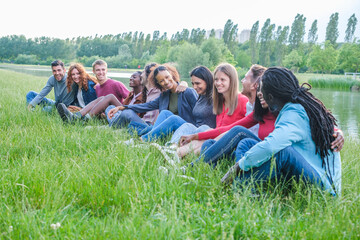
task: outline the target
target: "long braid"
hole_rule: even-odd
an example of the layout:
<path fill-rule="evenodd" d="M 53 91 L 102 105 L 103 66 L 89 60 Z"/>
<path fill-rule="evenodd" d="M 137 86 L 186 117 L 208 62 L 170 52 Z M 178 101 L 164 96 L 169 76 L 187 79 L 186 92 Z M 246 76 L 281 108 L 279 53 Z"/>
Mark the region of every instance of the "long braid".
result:
<path fill-rule="evenodd" d="M 266 92 L 270 93 L 284 103 L 289 102 L 302 104 L 308 116 L 311 132 L 312 140 L 314 141 L 316 154 L 319 154 L 322 160 L 322 167 L 326 169 L 331 185 L 333 182 L 332 174 L 330 170 L 329 157 L 331 149 L 331 143 L 334 139 L 333 135 L 334 131 L 334 125 L 336 125 L 336 119 L 329 110 L 327 110 L 323 103 L 309 92 L 311 86 L 305 82 L 300 88 L 298 80 L 292 72 L 285 68 L 269 68 L 264 74 L 262 79 L 263 87 Z M 334 167 L 334 159 L 331 160 Z"/>

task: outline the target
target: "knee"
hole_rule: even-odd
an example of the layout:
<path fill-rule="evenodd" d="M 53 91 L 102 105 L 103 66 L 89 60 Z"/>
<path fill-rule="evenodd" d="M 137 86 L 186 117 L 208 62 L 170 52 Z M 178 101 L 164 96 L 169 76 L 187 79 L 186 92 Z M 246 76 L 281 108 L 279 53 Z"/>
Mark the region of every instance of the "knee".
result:
<path fill-rule="evenodd" d="M 201 152 L 204 152 L 205 151 L 213 145 L 216 141 L 213 139 L 208 139 L 210 140 L 206 140 L 203 144 L 201 148 Z"/>
<path fill-rule="evenodd" d="M 163 116 L 166 117 L 173 116 L 174 115 L 171 111 L 167 110 L 163 110 L 159 113 Z"/>
<path fill-rule="evenodd" d="M 236 148 L 235 155 L 236 153 L 236 159 L 239 160 L 250 148 L 258 143 L 259 142 L 255 140 L 250 138 L 244 138 L 246 139 L 242 139 L 238 144 Z"/>
<path fill-rule="evenodd" d="M 26 95 L 26 99 L 28 100 L 34 98 L 37 94 L 37 93 L 33 91 L 29 91 Z"/>
<path fill-rule="evenodd" d="M 133 110 L 129 109 L 124 109 L 126 110 L 123 110 L 122 114 L 122 118 L 129 120 L 131 120 L 134 115 L 136 115 L 136 114 Z"/>
<path fill-rule="evenodd" d="M 247 129 L 242 126 L 235 126 L 231 128 L 230 131 L 235 132 L 240 132 L 244 130 L 245 129 Z"/>
<path fill-rule="evenodd" d="M 102 97 L 107 100 L 108 100 L 116 98 L 114 94 L 109 94 L 105 96 Z"/>

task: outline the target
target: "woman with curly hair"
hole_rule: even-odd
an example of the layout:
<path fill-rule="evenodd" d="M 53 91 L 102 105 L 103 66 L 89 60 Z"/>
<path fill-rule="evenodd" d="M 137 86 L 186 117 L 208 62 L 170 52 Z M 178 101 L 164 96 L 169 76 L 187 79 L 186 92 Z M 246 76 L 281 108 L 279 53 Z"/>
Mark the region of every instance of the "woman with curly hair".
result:
<path fill-rule="evenodd" d="M 194 123 L 194 118 L 192 112 L 198 97 L 198 96 L 195 90 L 191 88 L 186 88 L 186 90 L 182 92 L 177 92 L 177 88 L 180 83 L 180 77 L 175 67 L 168 64 L 164 64 L 157 67 L 152 73 L 156 88 L 162 91 L 159 97 L 152 101 L 141 104 L 133 105 L 126 105 L 111 109 L 108 113 L 109 120 L 110 118 L 111 120 L 118 111 L 122 111 L 122 115 L 125 114 L 132 123 L 137 123 L 137 127 L 147 127 L 149 124 L 142 119 L 130 117 L 136 115 L 136 113 L 142 113 L 155 110 L 168 110 L 174 114 L 178 115 L 188 122 Z M 130 126 L 133 128 L 133 125 Z"/>
<path fill-rule="evenodd" d="M 77 95 L 76 94 L 76 99 L 73 105 L 78 106 L 82 108 L 84 107 L 92 101 L 96 99 L 97 97 L 95 90 L 95 86 L 98 82 L 96 78 L 89 75 L 86 71 L 84 67 L 79 63 L 75 63 L 70 65 L 66 82 L 68 92 L 74 91 Z"/>

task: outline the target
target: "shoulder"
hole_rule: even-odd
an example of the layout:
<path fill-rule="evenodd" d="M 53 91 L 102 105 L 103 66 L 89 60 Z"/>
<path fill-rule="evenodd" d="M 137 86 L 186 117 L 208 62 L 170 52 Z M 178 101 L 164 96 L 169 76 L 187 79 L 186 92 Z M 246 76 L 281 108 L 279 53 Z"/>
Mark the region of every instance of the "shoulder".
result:
<path fill-rule="evenodd" d="M 248 98 L 244 95 L 240 93 L 238 95 L 238 102 L 240 102 L 246 104 L 248 102 Z"/>
<path fill-rule="evenodd" d="M 54 85 L 55 81 L 57 81 L 54 76 L 55 75 L 51 75 L 48 80 L 47 83 L 53 85 Z"/>
<path fill-rule="evenodd" d="M 95 87 L 93 86 L 97 85 L 95 82 L 90 79 L 88 79 L 88 86 Z"/>
<path fill-rule="evenodd" d="M 194 89 L 192 88 L 186 88 L 186 90 L 182 93 L 186 96 L 194 97 L 197 98 L 198 96 L 198 95 Z"/>
<path fill-rule="evenodd" d="M 304 121 L 308 122 L 309 120 L 306 111 L 302 105 L 297 103 L 287 103 L 282 109 L 280 112 L 278 117 L 277 118 L 277 122 L 280 121 L 287 120 L 294 121 Z"/>

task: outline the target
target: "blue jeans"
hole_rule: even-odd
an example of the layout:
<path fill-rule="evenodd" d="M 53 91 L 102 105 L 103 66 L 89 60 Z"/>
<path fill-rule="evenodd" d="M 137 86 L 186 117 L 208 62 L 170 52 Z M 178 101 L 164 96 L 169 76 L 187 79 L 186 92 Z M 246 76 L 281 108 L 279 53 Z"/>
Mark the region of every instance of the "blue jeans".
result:
<path fill-rule="evenodd" d="M 115 113 L 112 119 L 109 119 L 108 114 L 109 111 L 116 107 L 113 105 L 111 105 L 106 108 L 105 113 L 110 127 L 120 128 L 125 126 L 126 125 L 131 121 L 138 122 L 146 124 L 133 110 L 128 109 L 122 110 L 124 111 L 119 111 Z"/>
<path fill-rule="evenodd" d="M 193 134 L 206 131 L 207 130 L 211 128 L 207 125 L 203 125 L 199 127 L 197 127 L 194 125 L 190 123 L 184 123 L 175 131 L 171 139 L 168 143 L 170 144 L 175 143 L 179 143 L 181 136 Z"/>
<path fill-rule="evenodd" d="M 54 106 L 55 106 L 55 101 L 44 97 L 42 101 L 38 104 L 44 107 L 43 108 L 42 110 L 46 112 L 50 112 L 52 111 Z M 33 91 L 29 91 L 26 95 L 26 99 L 27 105 L 39 94 Z"/>
<path fill-rule="evenodd" d="M 247 138 L 257 139 L 255 140 L 261 141 L 260 139 L 247 129 L 241 126 L 235 126 L 228 131 L 222 138 L 217 141 L 210 139 L 204 142 L 202 146 L 200 157 L 195 161 L 200 161 L 201 159 L 205 162 L 211 165 L 216 166 L 219 159 L 226 157 L 227 158 L 234 159 L 233 149 L 234 151 L 241 140 Z"/>
<path fill-rule="evenodd" d="M 297 182 L 301 179 L 305 182 L 315 183 L 313 184 L 321 185 L 321 179 L 319 175 L 316 171 L 293 147 L 289 146 L 275 154 L 273 158 L 258 167 L 255 167 L 248 171 L 242 171 L 238 177 L 236 178 L 236 182 L 241 183 L 247 183 L 253 180 L 256 182 L 261 182 L 268 181 L 270 178 L 271 181 L 283 179 L 288 181 L 294 177 Z M 251 148 L 260 141 L 253 139 L 247 138 L 240 141 L 237 147 L 235 152 L 237 161 L 241 159 L 244 154 Z"/>
<path fill-rule="evenodd" d="M 141 137 L 143 141 L 151 141 L 168 135 L 177 129 L 186 122 L 185 120 L 178 116 L 167 110 L 162 110 L 164 111 L 161 111 L 154 125 L 151 130 L 146 134 Z"/>

